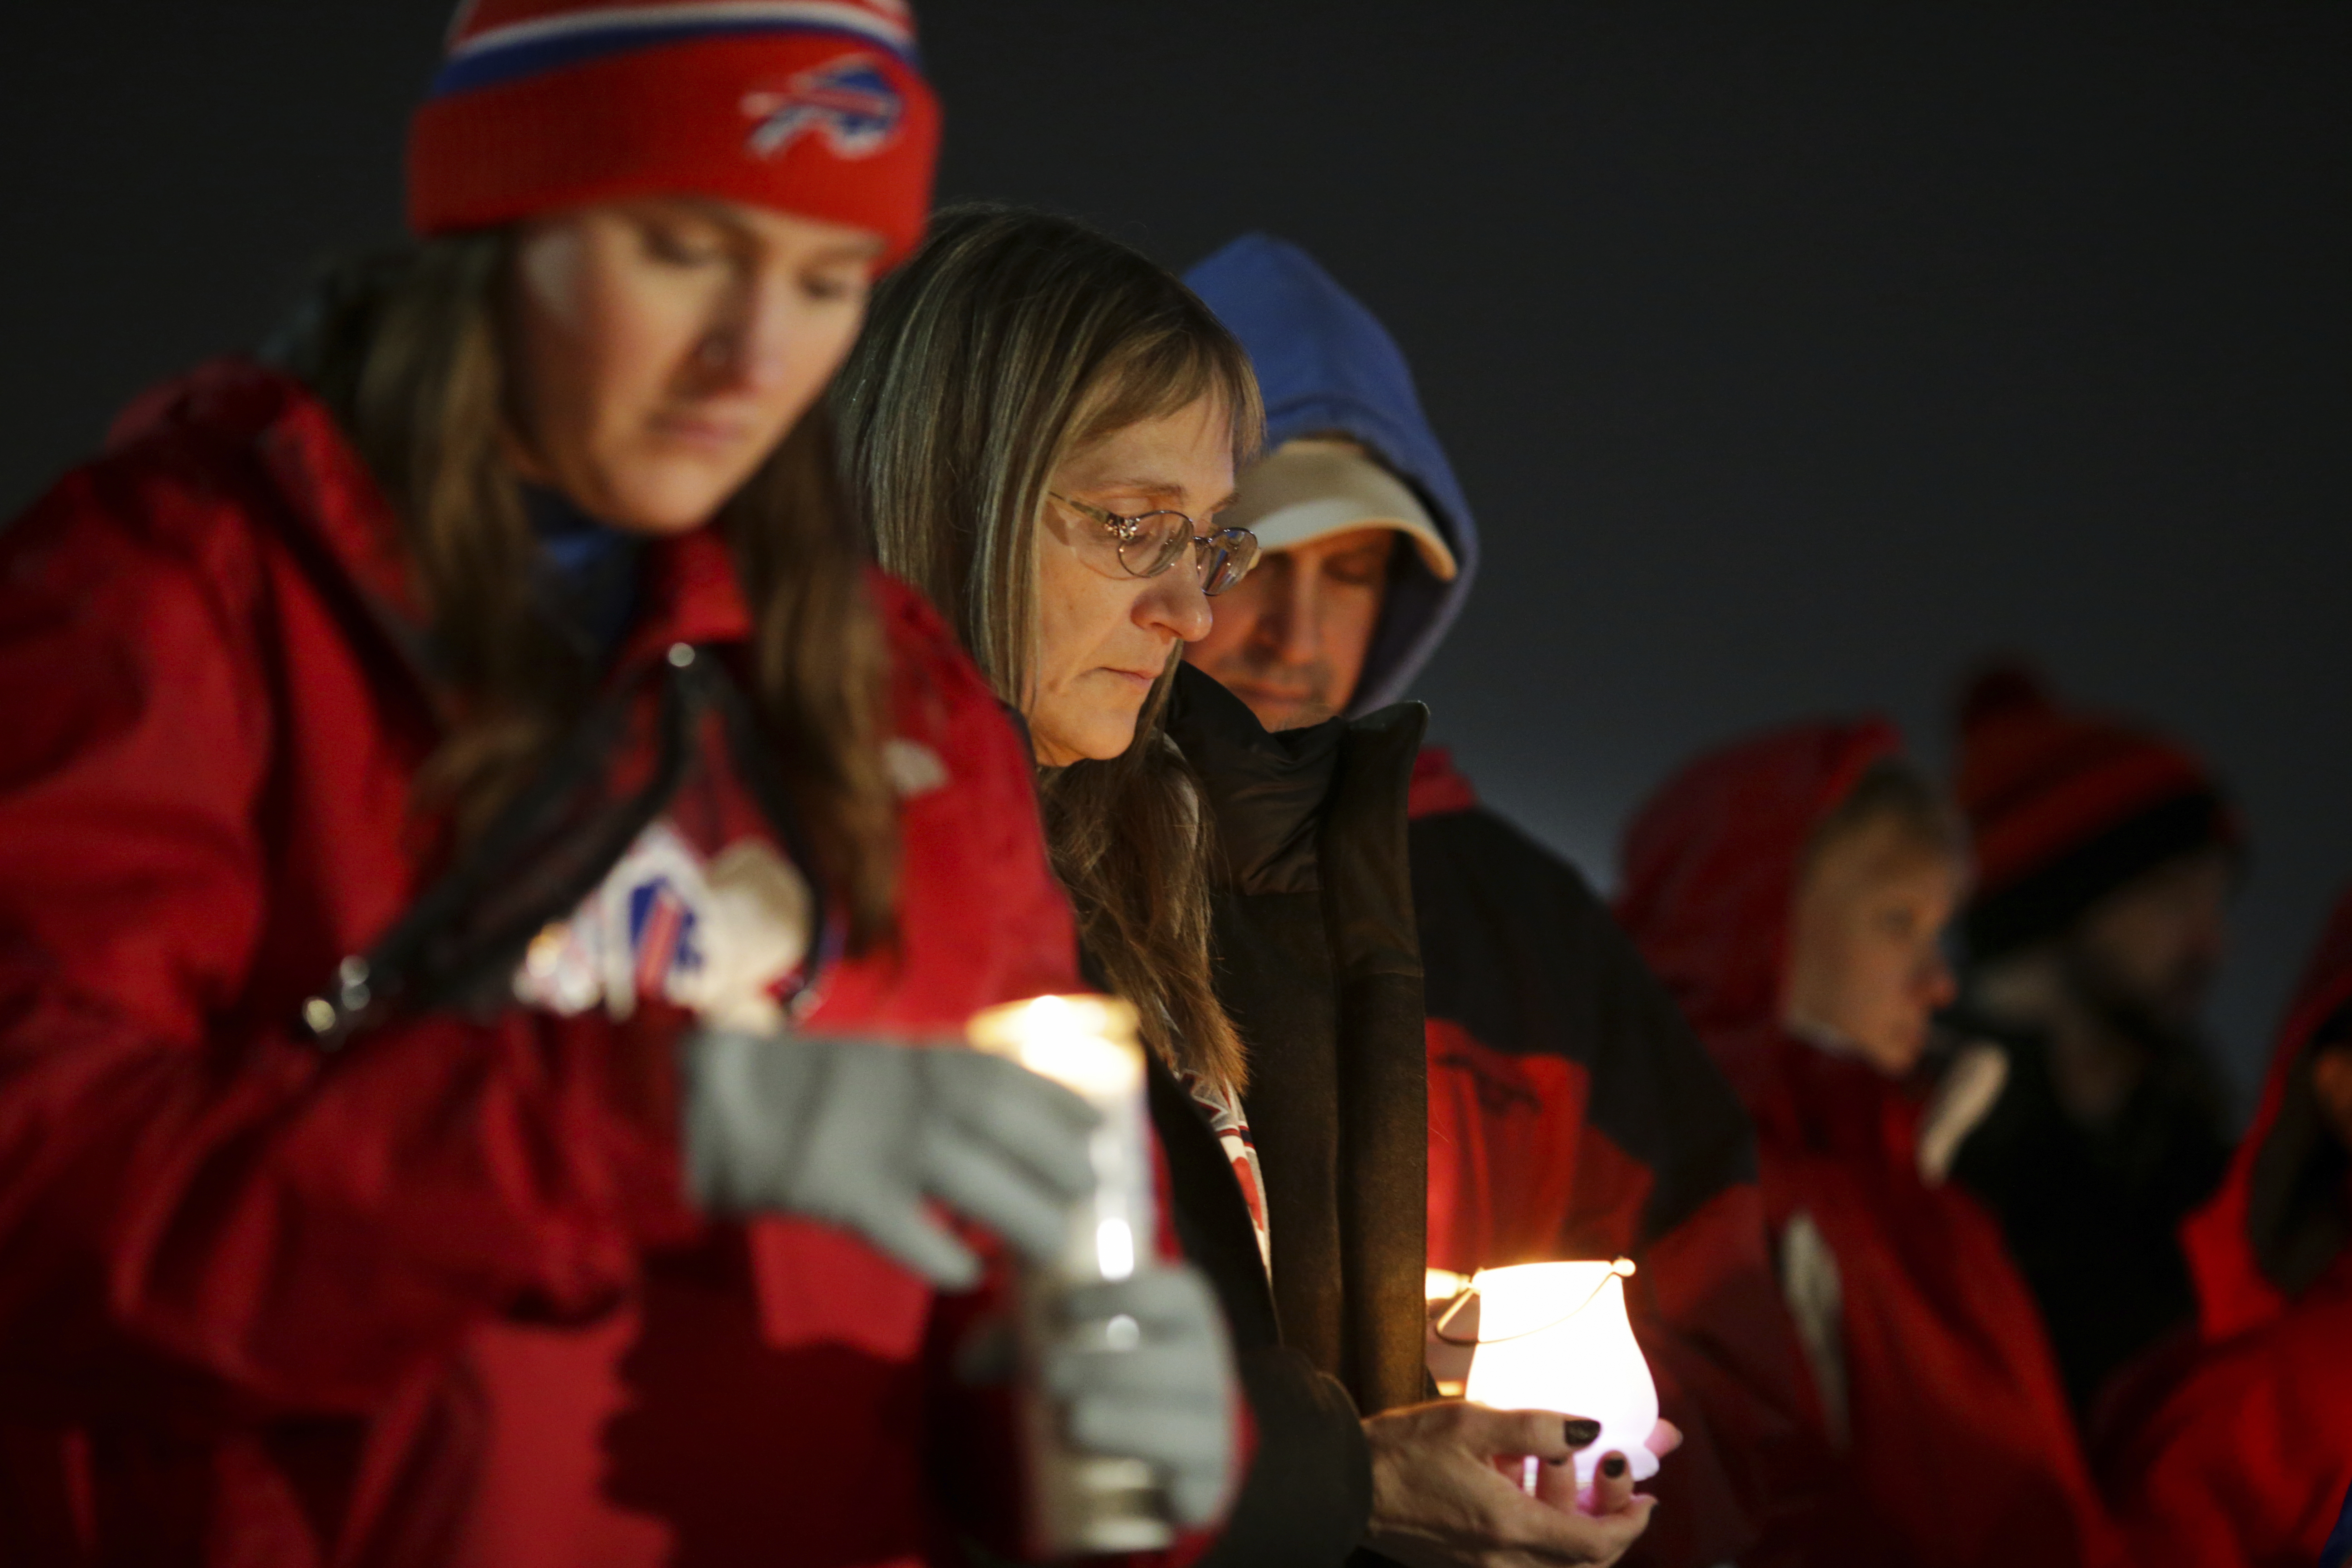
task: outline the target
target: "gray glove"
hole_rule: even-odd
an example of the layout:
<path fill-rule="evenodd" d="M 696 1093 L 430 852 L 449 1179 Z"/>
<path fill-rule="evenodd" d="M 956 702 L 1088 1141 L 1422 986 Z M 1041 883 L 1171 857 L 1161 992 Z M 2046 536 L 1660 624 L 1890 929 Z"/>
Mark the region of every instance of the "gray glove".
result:
<path fill-rule="evenodd" d="M 683 1048 L 685 1142 L 690 1190 L 699 1203 L 717 1211 L 787 1211 L 846 1227 L 940 1289 L 969 1289 L 981 1278 L 981 1260 L 925 1210 L 927 1196 L 986 1226 L 1037 1261 L 1051 1262 L 1065 1247 L 1069 1206 L 1095 1188 L 1087 1142 L 1098 1116 L 1078 1095 L 1014 1063 L 970 1050 L 836 1037 L 767 1036 L 706 1029 L 688 1037 Z"/>
<path fill-rule="evenodd" d="M 1066 1402 L 1066 1434 L 1075 1446 L 1088 1452 L 1145 1459 L 1159 1472 L 1178 1523 L 1196 1527 L 1214 1522 L 1226 1504 L 1234 1483 L 1236 1375 L 1222 1312 L 1202 1276 L 1188 1265 L 1149 1267 L 1124 1280 L 1074 1287 L 1061 1300 L 1066 1332 L 1044 1352 L 1042 1371 L 1047 1392 Z"/>

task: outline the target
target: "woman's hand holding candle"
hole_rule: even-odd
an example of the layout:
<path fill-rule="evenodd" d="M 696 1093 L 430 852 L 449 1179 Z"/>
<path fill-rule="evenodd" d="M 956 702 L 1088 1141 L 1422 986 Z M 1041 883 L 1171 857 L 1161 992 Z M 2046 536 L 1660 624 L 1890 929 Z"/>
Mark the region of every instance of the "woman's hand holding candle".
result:
<path fill-rule="evenodd" d="M 1578 1507 L 1573 1440 L 1597 1435 L 1597 1426 L 1551 1412 L 1498 1410 L 1460 1401 L 1438 1401 L 1382 1414 L 1363 1422 L 1372 1462 L 1373 1508 L 1366 1545 L 1412 1568 L 1547 1568 L 1614 1563 L 1645 1530 L 1654 1500 L 1633 1493 L 1630 1466 L 1621 1485 L 1605 1475 L 1595 1482 L 1588 1513 Z M 1538 1496 L 1528 1496 L 1518 1479 L 1521 1460 L 1537 1460 Z"/>
<path fill-rule="evenodd" d="M 1627 1456 L 1613 1449 L 1599 1456 L 1591 1484 L 1579 1486 L 1576 1468 L 1564 1462 L 1535 1466 L 1538 1482 L 1530 1493 L 1549 1506 L 1595 1516 L 1623 1512 L 1636 1496 L 1634 1468 Z M 1643 1445 L 1654 1457 L 1662 1459 L 1683 1443 L 1682 1432 L 1670 1422 L 1659 1420 Z"/>

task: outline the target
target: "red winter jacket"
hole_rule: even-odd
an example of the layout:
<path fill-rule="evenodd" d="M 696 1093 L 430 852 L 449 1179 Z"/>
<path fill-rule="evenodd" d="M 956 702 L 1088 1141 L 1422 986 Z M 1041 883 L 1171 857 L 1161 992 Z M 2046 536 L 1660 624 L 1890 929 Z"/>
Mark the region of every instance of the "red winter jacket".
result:
<path fill-rule="evenodd" d="M 2305 1568 L 2317 1562 L 2352 1482 L 2352 1247 L 2341 1244 L 2343 1216 L 2352 1205 L 2344 1157 L 2307 1105 L 2306 1053 L 2322 1028 L 2352 1003 L 2352 893 L 2347 893 L 2323 937 L 2284 1029 L 2262 1104 L 2220 1193 L 2182 1227 L 2183 1243 L 2198 1286 L 2204 1345 L 2152 1413 L 2124 1435 L 2108 1472 L 2119 1511 L 2145 1561 L 2176 1561 L 2206 1568 Z M 2333 1258 L 2286 1258 L 2308 1248 L 2283 1246 L 2301 1206 L 2320 1221 L 2313 1229 L 2338 1242 Z M 2319 1273 L 2291 1294 L 2272 1278 L 2272 1270 L 2298 1265 Z"/>
<path fill-rule="evenodd" d="M 695 908 L 646 916 L 623 967 L 650 996 L 627 1019 L 509 1005 L 484 1016 L 436 1014 L 380 1027 L 331 1059 L 297 1037 L 297 1008 L 411 903 L 436 858 L 409 804 L 444 696 L 408 658 L 421 643 L 385 505 L 325 408 L 292 380 L 223 362 L 143 400 L 100 458 L 68 475 L 0 539 L 0 1560 L 218 1564 L 897 1563 L 919 1560 L 941 1529 L 924 1465 L 972 1445 L 927 1422 L 947 1336 L 926 1287 L 845 1234 L 791 1220 L 709 1224 L 686 1208 L 664 1089 L 680 1011 L 664 1002 Z M 1076 984 L 1073 926 L 1043 854 L 1024 744 L 940 623 L 908 589 L 874 579 L 890 647 L 903 803 L 899 943 L 822 973 L 811 1030 L 953 1031 L 976 1006 Z M 736 662 L 749 623 L 723 543 L 707 531 L 653 545 L 621 673 L 653 667 L 679 641 Z M 668 847 L 719 885 L 745 855 L 786 876 L 733 773 L 704 765 L 665 811 Z M 660 878 L 621 890 L 659 902 Z"/>
<path fill-rule="evenodd" d="M 1790 910 L 1810 835 L 1873 763 L 1899 749 L 1891 726 L 1867 723 L 1791 729 L 1716 753 L 1687 766 L 1643 807 L 1626 835 L 1620 918 L 1739 1092 L 1756 1123 L 1763 1193 L 1776 1250 L 1804 1215 L 1836 1261 L 1847 1432 L 1835 1488 L 1792 1542 L 1805 1563 L 2054 1568 L 2111 1560 L 2113 1530 L 2096 1500 L 2039 1316 L 1990 1215 L 1963 1191 L 1922 1180 L 1914 1152 L 1918 1105 L 1902 1088 L 1861 1063 L 1793 1039 L 1778 1022 Z M 1834 1447 L 1833 1419 L 1824 1413 L 1821 1437 Z"/>
<path fill-rule="evenodd" d="M 1752 1133 L 1736 1096 L 1601 902 L 1577 870 L 1485 808 L 1444 748 L 1423 749 L 1410 796 L 1413 889 L 1424 963 L 1429 1104 L 1428 1260 L 1455 1273 L 1553 1258 L 1632 1257 L 1639 1263 L 1628 1300 L 1668 1418 L 1683 1427 L 1686 1441 L 1648 1486 L 1663 1505 L 1631 1560 L 1697 1568 L 1751 1554 L 1772 1517 L 1796 1505 L 1817 1474 L 1801 1363 L 1784 1323 L 1769 1257 Z"/>

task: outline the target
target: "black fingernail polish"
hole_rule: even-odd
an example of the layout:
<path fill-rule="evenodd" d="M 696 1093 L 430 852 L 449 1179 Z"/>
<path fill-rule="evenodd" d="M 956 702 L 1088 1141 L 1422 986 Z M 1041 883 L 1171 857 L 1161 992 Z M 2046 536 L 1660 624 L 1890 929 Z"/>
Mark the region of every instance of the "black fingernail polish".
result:
<path fill-rule="evenodd" d="M 1612 1454 L 1605 1458 L 1601 1463 L 1599 1468 L 1601 1474 L 1612 1479 L 1622 1477 L 1627 1470 L 1627 1460 L 1621 1455 Z"/>
<path fill-rule="evenodd" d="M 1570 1448 L 1582 1448 L 1596 1441 L 1601 1433 L 1601 1424 L 1595 1420 L 1580 1418 L 1569 1418 L 1564 1423 L 1564 1440 Z"/>

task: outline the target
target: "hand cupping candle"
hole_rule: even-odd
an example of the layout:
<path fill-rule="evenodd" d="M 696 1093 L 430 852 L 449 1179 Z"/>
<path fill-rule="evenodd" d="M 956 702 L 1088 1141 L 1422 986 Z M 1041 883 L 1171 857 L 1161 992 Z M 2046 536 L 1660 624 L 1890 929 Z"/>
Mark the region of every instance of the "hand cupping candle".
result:
<path fill-rule="evenodd" d="M 1656 1390 L 1626 1312 L 1622 1281 L 1635 1270 L 1630 1259 L 1613 1261 L 1561 1261 L 1480 1270 L 1471 1282 L 1479 1308 L 1475 1345 L 1465 1389 L 1467 1399 L 1499 1408 L 1552 1410 L 1601 1422 L 1601 1436 L 1575 1456 L 1579 1482 L 1589 1485 L 1601 1457 L 1613 1450 L 1624 1454 L 1636 1481 L 1655 1474 L 1659 1461 L 1646 1443 L 1660 1415 Z"/>

